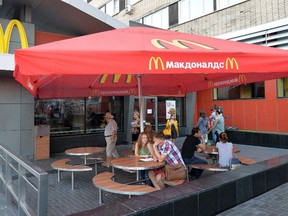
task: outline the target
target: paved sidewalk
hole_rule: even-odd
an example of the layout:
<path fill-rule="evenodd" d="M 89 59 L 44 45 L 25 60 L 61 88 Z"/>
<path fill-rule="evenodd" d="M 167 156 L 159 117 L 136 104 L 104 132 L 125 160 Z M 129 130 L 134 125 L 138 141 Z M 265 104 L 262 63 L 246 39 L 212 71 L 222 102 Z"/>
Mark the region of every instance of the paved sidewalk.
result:
<path fill-rule="evenodd" d="M 255 215 L 260 216 L 284 216 L 288 215 L 288 183 L 286 183 L 274 189 L 259 196 L 241 204 L 237 206 L 219 214 L 217 215 L 222 216 L 247 216 L 247 215 L 251 216 Z"/>
<path fill-rule="evenodd" d="M 50 164 L 54 161 L 64 157 L 71 158 L 76 163 L 84 162 L 82 158 L 75 156 L 70 156 L 63 154 L 58 154 L 47 160 L 32 161 L 34 163 L 49 173 L 48 180 L 48 216 L 62 216 L 71 214 L 95 208 L 99 206 L 98 199 L 98 189 L 92 185 L 93 172 L 81 172 L 75 174 L 75 190 L 71 190 L 71 172 L 63 172 L 62 178 L 60 182 L 57 181 L 57 172 L 51 168 Z M 288 182 L 271 191 L 224 212 L 218 215 L 245 215 L 270 215 L 277 215 L 286 214 L 288 202 Z M 288 149 L 279 149 L 260 147 L 241 145 L 234 144 L 242 150 L 237 155 L 248 157 L 260 161 L 266 160 L 281 155 L 288 154 Z M 122 182 L 127 182 L 135 180 L 135 174 L 126 172 L 115 168 L 117 181 Z M 113 203 L 121 200 L 128 199 L 128 196 L 108 193 L 103 193 L 103 198 L 104 204 Z M 17 210 L 11 208 L 7 209 L 3 209 L 3 200 L 0 199 L 0 216 L 5 215 L 12 216 L 17 215 Z M 131 145 L 121 145 L 116 147 L 120 154 L 123 150 L 132 148 Z M 180 149 L 185 138 L 183 137 L 177 139 L 176 144 Z M 208 177 L 212 174 L 208 171 L 204 171 L 199 181 L 203 178 Z M 107 171 L 111 171 L 111 168 L 99 166 L 99 172 Z M 0 190 L 0 197 L 4 196 Z"/>

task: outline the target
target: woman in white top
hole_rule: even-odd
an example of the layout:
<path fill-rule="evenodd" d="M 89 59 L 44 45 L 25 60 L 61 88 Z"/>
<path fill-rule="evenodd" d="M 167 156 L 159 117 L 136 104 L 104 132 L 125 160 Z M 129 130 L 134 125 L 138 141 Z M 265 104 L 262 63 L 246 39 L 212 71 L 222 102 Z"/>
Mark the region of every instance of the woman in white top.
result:
<path fill-rule="evenodd" d="M 219 158 L 218 165 L 221 167 L 226 168 L 230 168 L 231 159 L 233 156 L 233 144 L 230 142 L 228 142 L 228 137 L 226 133 L 225 132 L 221 132 L 219 136 L 220 142 L 217 142 L 216 145 L 217 150 L 218 148 Z"/>

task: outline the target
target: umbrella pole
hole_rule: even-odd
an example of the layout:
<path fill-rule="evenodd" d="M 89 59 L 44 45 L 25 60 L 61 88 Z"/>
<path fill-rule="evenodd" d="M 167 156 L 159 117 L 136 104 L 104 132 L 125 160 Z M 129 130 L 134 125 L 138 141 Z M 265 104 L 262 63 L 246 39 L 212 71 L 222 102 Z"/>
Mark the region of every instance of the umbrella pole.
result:
<path fill-rule="evenodd" d="M 142 90 L 141 75 L 137 75 L 138 89 L 139 106 L 140 112 L 140 131 L 142 132 L 144 131 L 143 120 L 143 105 Z"/>

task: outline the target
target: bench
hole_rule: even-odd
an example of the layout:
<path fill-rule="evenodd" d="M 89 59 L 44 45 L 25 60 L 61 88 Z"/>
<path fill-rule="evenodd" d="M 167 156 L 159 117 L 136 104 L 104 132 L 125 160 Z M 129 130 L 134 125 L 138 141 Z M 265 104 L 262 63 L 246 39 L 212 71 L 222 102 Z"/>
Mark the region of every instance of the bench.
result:
<path fill-rule="evenodd" d="M 200 169 L 207 170 L 215 172 L 222 172 L 230 170 L 227 168 L 221 168 L 219 167 L 215 164 L 187 164 L 187 166 L 188 166 L 195 169 Z"/>
<path fill-rule="evenodd" d="M 237 157 L 239 160 L 241 164 L 246 165 L 251 165 L 257 163 L 256 160 L 244 157 L 238 156 Z"/>
<path fill-rule="evenodd" d="M 173 180 L 167 181 L 169 180 L 164 180 L 164 184 L 167 185 L 172 186 L 176 186 L 182 184 L 187 180 L 185 179 L 178 180 L 177 178 L 177 180 Z"/>
<path fill-rule="evenodd" d="M 57 170 L 58 172 L 58 181 L 60 181 L 60 171 L 67 171 L 71 172 L 71 178 L 72 186 L 72 190 L 74 190 L 74 172 L 91 171 L 92 169 L 92 167 L 84 165 L 72 165 L 67 163 L 70 162 L 70 159 L 66 158 L 64 159 L 58 160 L 51 163 L 51 166 L 52 168 Z"/>
<path fill-rule="evenodd" d="M 125 157 L 134 157 L 135 155 L 134 151 L 130 149 L 127 149 L 121 152 Z"/>
<path fill-rule="evenodd" d="M 156 189 L 152 187 L 145 185 L 131 185 L 118 183 L 112 180 L 112 179 L 115 175 L 115 174 L 108 172 L 103 172 L 99 174 L 94 176 L 92 180 L 94 186 L 96 186 L 99 190 L 99 204 L 102 204 L 102 191 L 106 191 L 112 193 L 127 195 L 129 195 L 130 198 L 131 196 L 132 195 L 141 195 L 155 191 L 156 191 Z"/>
<path fill-rule="evenodd" d="M 83 165 L 89 165 L 87 166 L 94 165 L 95 169 L 95 175 L 99 174 L 98 173 L 98 164 L 102 164 L 106 159 L 106 156 L 102 155 L 90 155 L 86 157 L 87 161 L 89 162 Z"/>

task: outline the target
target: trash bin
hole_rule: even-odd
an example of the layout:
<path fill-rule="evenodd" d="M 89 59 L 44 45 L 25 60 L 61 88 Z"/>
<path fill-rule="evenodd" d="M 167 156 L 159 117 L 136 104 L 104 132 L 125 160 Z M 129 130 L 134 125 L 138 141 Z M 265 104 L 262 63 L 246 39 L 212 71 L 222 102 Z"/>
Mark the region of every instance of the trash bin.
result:
<path fill-rule="evenodd" d="M 34 158 L 35 160 L 46 159 L 50 158 L 50 125 L 36 125 L 38 126 L 34 126 Z"/>

